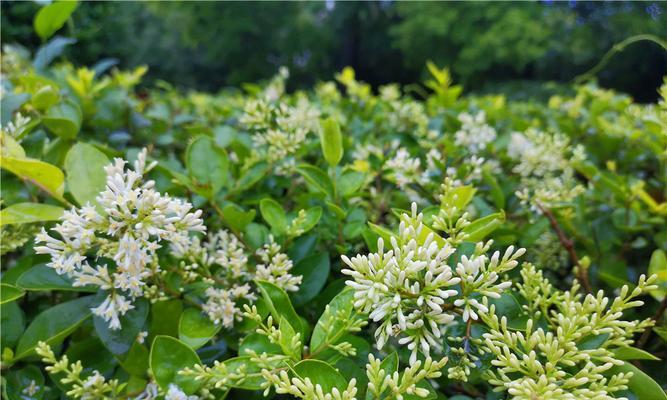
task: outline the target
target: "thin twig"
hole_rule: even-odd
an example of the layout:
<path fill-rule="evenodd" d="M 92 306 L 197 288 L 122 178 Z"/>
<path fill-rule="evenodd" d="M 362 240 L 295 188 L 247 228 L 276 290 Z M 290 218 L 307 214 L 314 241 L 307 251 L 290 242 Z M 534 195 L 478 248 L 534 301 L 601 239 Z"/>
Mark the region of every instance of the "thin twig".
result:
<path fill-rule="evenodd" d="M 538 203 L 537 206 L 549 221 L 552 228 L 555 232 L 560 242 L 569 254 L 571 261 L 577 266 L 577 277 L 586 292 L 589 293 L 592 291 L 589 281 L 587 271 L 581 264 L 574 247 L 574 242 L 566 236 L 551 210 L 544 207 Z"/>
<path fill-rule="evenodd" d="M 665 296 L 662 301 L 653 318 L 653 319 L 657 324 L 667 309 L 667 296 Z M 653 326 L 649 326 L 644 332 L 637 343 L 637 347 L 642 348 L 645 346 L 651 334 Z"/>

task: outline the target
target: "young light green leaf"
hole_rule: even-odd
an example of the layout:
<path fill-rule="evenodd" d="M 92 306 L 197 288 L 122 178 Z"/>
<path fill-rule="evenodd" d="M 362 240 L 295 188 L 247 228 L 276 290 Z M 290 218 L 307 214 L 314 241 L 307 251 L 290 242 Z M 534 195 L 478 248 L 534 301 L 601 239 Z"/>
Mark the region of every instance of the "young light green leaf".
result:
<path fill-rule="evenodd" d="M 33 22 L 35 30 L 42 40 L 45 40 L 52 36 L 55 32 L 62 28 L 78 5 L 77 0 L 59 0 L 44 6 L 37 12 Z"/>
<path fill-rule="evenodd" d="M 343 155 L 343 147 L 341 130 L 339 125 L 333 118 L 329 117 L 321 122 L 321 128 L 320 136 L 322 151 L 325 159 L 330 166 L 336 166 L 340 161 Z"/>
<path fill-rule="evenodd" d="M 649 292 L 657 301 L 662 301 L 667 294 L 667 254 L 661 249 L 657 249 L 653 251 L 650 260 L 648 270 L 649 275 L 657 274 L 657 279 L 655 283 L 658 287 L 658 288 Z"/>
<path fill-rule="evenodd" d="M 63 199 L 64 187 L 64 175 L 62 171 L 54 165 L 34 159 L 28 158 L 1 157 L 1 167 L 13 173 L 19 177 L 34 184 L 55 198 L 61 200 Z"/>
<path fill-rule="evenodd" d="M 505 213 L 503 211 L 497 213 L 491 214 L 476 220 L 471 223 L 463 229 L 463 232 L 467 234 L 466 241 L 475 242 L 482 241 L 490 234 L 505 222 Z"/>
<path fill-rule="evenodd" d="M 54 221 L 59 219 L 64 210 L 62 207 L 45 204 L 35 203 L 18 203 L 5 208 L 0 211 L 0 226 L 14 224 L 21 224 L 39 222 Z"/>
<path fill-rule="evenodd" d="M 635 347 L 629 346 L 625 347 L 621 347 L 611 350 L 614 354 L 614 358 L 621 360 L 649 360 L 658 361 L 661 359 L 644 350 Z"/>
<path fill-rule="evenodd" d="M 67 177 L 67 183 L 68 189 L 79 204 L 83 206 L 88 203 L 94 205 L 98 204 L 96 198 L 106 187 L 106 174 L 103 167 L 110 163 L 107 156 L 95 147 L 89 144 L 78 142 L 69 151 L 65 159 L 64 167 Z"/>

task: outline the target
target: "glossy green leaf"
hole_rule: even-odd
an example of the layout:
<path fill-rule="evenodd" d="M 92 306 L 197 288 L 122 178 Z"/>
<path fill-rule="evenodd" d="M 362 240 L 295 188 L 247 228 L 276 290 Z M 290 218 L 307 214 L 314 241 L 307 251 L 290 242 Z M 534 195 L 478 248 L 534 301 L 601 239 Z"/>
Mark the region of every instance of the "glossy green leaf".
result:
<path fill-rule="evenodd" d="M 327 363 L 319 360 L 304 360 L 294 365 L 293 369 L 294 373 L 303 379 L 309 378 L 313 384 L 320 385 L 322 388 L 324 393 L 330 392 L 336 387 L 340 392 L 344 391 L 347 387 L 348 382 L 339 372 Z"/>
<path fill-rule="evenodd" d="M 478 242 L 483 240 L 494 231 L 501 226 L 502 226 L 505 221 L 505 214 L 503 210 L 501 212 L 488 215 L 472 222 L 463 229 L 463 232 L 469 235 L 464 239 L 467 241 L 474 242 Z"/>
<path fill-rule="evenodd" d="M 175 338 L 168 336 L 159 335 L 155 337 L 151 347 L 149 360 L 151 372 L 159 386 L 164 390 L 168 390 L 170 384 L 175 384 L 187 394 L 193 394 L 200 388 L 201 382 L 195 381 L 193 377 L 183 376 L 177 372 L 183 369 L 190 368 L 202 362 L 194 351 L 189 346 Z"/>
<path fill-rule="evenodd" d="M 659 358 L 644 350 L 630 346 L 625 347 L 621 347 L 613 349 L 614 358 L 621 360 L 648 360 L 659 361 Z"/>
<path fill-rule="evenodd" d="M 263 353 L 272 354 L 282 354 L 282 348 L 277 344 L 271 343 L 267 336 L 253 332 L 243 338 L 239 348 L 238 354 L 242 356 L 249 355 L 247 350 L 251 350 L 256 352 L 259 354 Z"/>
<path fill-rule="evenodd" d="M 106 174 L 103 168 L 110 162 L 107 156 L 95 147 L 89 144 L 79 142 L 72 147 L 67 154 L 64 165 L 65 172 L 67 176 L 67 186 L 69 191 L 81 206 L 89 203 L 96 206 L 97 202 L 96 197 L 106 188 Z"/>
<path fill-rule="evenodd" d="M 291 272 L 294 275 L 301 275 L 303 279 L 298 291 L 291 295 L 294 304 L 298 306 L 305 304 L 314 298 L 323 288 L 329 275 L 330 268 L 329 253 L 318 253 L 307 257 L 296 263 Z"/>
<path fill-rule="evenodd" d="M 95 292 L 100 288 L 93 286 L 81 286 L 77 287 L 73 286 L 73 280 L 65 275 L 59 275 L 53 268 L 49 267 L 45 264 L 37 264 L 21 274 L 17 281 L 17 285 L 26 290 L 31 291 L 41 291 L 60 290 L 64 291 Z"/>
<path fill-rule="evenodd" d="M 40 341 L 46 342 L 48 344 L 55 344 L 60 342 L 71 333 L 86 319 L 90 317 L 94 296 L 87 296 L 59 304 L 47 309 L 38 315 L 26 329 L 17 346 L 15 359 L 23 358 L 34 353 L 34 349 Z"/>
<path fill-rule="evenodd" d="M 300 222 L 295 224 L 294 228 L 298 229 L 300 232 L 299 236 L 309 231 L 315 227 L 319 221 L 322 215 L 322 208 L 318 206 L 305 210 L 305 218 L 300 221 L 295 219 L 292 223 L 299 221 Z"/>
<path fill-rule="evenodd" d="M 22 311 L 17 302 L 8 302 L 10 303 L 0 305 L 0 342 L 2 343 L 2 347 L 14 348 L 14 347 L 20 338 L 25 328 L 24 316 Z"/>
<path fill-rule="evenodd" d="M 260 211 L 263 218 L 271 227 L 275 233 L 280 234 L 284 233 L 287 228 L 287 217 L 285 211 L 279 203 L 270 198 L 265 198 L 260 201 Z"/>
<path fill-rule="evenodd" d="M 41 8 L 37 13 L 34 19 L 33 24 L 35 30 L 42 40 L 46 40 L 61 28 L 62 28 L 76 8 L 79 3 L 75 0 L 58 0 Z"/>
<path fill-rule="evenodd" d="M 636 396 L 637 400 L 667 400 L 667 395 L 658 383 L 640 369 L 629 363 L 625 362 L 620 366 L 614 366 L 604 375 L 609 376 L 615 374 L 632 372 L 633 375 L 630 379 L 628 385 L 629 390 Z"/>
<path fill-rule="evenodd" d="M 325 195 L 329 198 L 333 199 L 335 190 L 330 178 L 324 171 L 314 166 L 306 164 L 302 164 L 296 167 L 297 172 L 302 175 L 308 184 L 314 191 L 319 192 Z"/>
<path fill-rule="evenodd" d="M 18 287 L 9 284 L 3 283 L 0 286 L 0 304 L 4 304 L 18 299 L 24 296 L 25 291 Z"/>
<path fill-rule="evenodd" d="M 365 316 L 358 314 L 354 308 L 354 291 L 347 287 L 337 295 L 329 302 L 328 307 L 320 317 L 314 329 L 311 337 L 310 346 L 311 354 L 316 355 L 320 353 L 329 345 L 339 343 L 341 337 L 347 332 L 345 331 L 346 321 L 356 318 L 358 319 L 365 318 Z M 326 322 L 333 320 L 330 331 L 325 330 Z"/>
<path fill-rule="evenodd" d="M 341 130 L 339 125 L 333 118 L 329 117 L 321 122 L 320 140 L 323 154 L 325 159 L 330 166 L 336 166 L 342 158 L 343 154 L 343 147 Z"/>
<path fill-rule="evenodd" d="M 51 164 L 39 160 L 28 158 L 1 157 L 1 167 L 13 173 L 23 179 L 37 186 L 52 196 L 57 199 L 62 199 L 64 191 L 64 174 L 59 168 Z"/>
<path fill-rule="evenodd" d="M 148 315 L 149 309 L 149 302 L 145 299 L 137 299 L 133 302 L 134 308 L 130 310 L 120 317 L 121 329 L 113 330 L 109 328 L 109 323 L 102 318 L 96 315 L 93 316 L 95 331 L 105 347 L 113 354 L 117 356 L 124 355 L 129 351 L 136 340 L 138 335 L 144 328 Z M 96 297 L 98 302 L 104 301 L 107 295 L 103 292 Z"/>
<path fill-rule="evenodd" d="M 62 207 L 45 204 L 35 203 L 18 203 L 5 208 L 0 211 L 0 226 L 14 224 L 19 224 L 39 222 L 52 221 L 58 220 L 62 214 L 64 210 Z"/>
<path fill-rule="evenodd" d="M 186 163 L 189 174 L 195 184 L 204 187 L 209 190 L 211 195 L 215 195 L 221 189 L 228 184 L 229 176 L 229 163 L 227 155 L 223 149 L 217 147 L 213 139 L 207 136 L 198 136 L 189 145 L 186 152 Z"/>
<path fill-rule="evenodd" d="M 82 114 L 81 110 L 77 104 L 71 101 L 65 101 L 65 102 L 57 104 L 49 108 L 42 119 L 43 124 L 53 133 L 64 139 L 72 139 L 76 137 L 81 127 L 82 121 Z"/>
<path fill-rule="evenodd" d="M 652 253 L 648 269 L 648 275 L 657 275 L 657 279 L 654 284 L 659 287 L 655 290 L 650 291 L 650 294 L 658 301 L 662 301 L 667 294 L 667 254 L 661 249 L 656 249 Z"/>
<path fill-rule="evenodd" d="M 183 310 L 183 302 L 177 299 L 171 299 L 151 304 L 150 320 L 151 318 L 149 334 L 154 335 L 166 335 L 176 337 L 178 336 L 178 325 L 181 314 Z"/>
<path fill-rule="evenodd" d="M 278 322 L 283 315 L 288 321 L 300 321 L 300 318 L 294 309 L 292 304 L 288 296 L 283 289 L 270 282 L 258 280 L 256 282 L 257 286 L 271 313 Z M 304 337 L 304 330 L 302 326 L 298 326 L 295 330 L 302 333 L 302 337 Z"/>
<path fill-rule="evenodd" d="M 242 232 L 248 224 L 254 220 L 256 213 L 255 209 L 245 211 L 239 206 L 232 203 L 227 203 L 222 209 L 222 213 L 224 217 L 224 220 L 233 231 L 238 232 Z"/>
<path fill-rule="evenodd" d="M 360 194 L 359 191 L 364 183 L 366 179 L 366 175 L 358 171 L 348 170 L 343 173 L 338 180 L 338 184 L 337 185 L 339 193 L 344 197 L 351 197 L 356 194 Z"/>
<path fill-rule="evenodd" d="M 184 343 L 196 350 L 204 345 L 219 332 L 222 326 L 214 324 L 207 315 L 203 314 L 201 310 L 194 308 L 187 308 L 181 315 L 179 322 L 179 339 Z"/>

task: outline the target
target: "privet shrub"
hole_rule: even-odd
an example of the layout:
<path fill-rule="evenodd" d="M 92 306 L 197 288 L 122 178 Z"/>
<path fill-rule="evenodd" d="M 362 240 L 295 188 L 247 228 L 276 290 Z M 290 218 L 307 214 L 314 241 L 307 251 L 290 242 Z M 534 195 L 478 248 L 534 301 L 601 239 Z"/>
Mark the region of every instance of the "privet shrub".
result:
<path fill-rule="evenodd" d="M 48 64 L 67 39 L 55 38 L 34 59 L 17 47 L 5 47 L 2 56 L 2 394 L 8 399 L 205 399 L 212 398 L 397 399 L 664 399 L 664 371 L 667 276 L 667 84 L 661 88 L 661 104 L 641 105 L 624 96 L 589 85 L 573 87 L 571 96 L 551 98 L 547 104 L 509 102 L 502 96 L 463 97 L 446 70 L 429 65 L 431 76 L 415 98 L 396 85 L 385 85 L 376 93 L 347 70 L 307 92 L 285 93 L 287 69 L 265 84 L 213 94 L 176 92 L 166 84 L 137 93 L 134 89 L 145 70 L 122 71 Z"/>

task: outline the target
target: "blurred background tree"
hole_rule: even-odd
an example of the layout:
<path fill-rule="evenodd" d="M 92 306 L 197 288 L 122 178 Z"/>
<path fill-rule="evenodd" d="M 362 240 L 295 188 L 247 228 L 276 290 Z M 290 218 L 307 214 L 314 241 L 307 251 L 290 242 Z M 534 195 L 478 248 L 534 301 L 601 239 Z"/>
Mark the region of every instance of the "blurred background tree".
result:
<path fill-rule="evenodd" d="M 282 64 L 290 68 L 293 87 L 306 87 L 319 80 L 328 80 L 346 64 L 355 68 L 358 77 L 374 85 L 390 82 L 411 83 L 422 79 L 427 59 L 450 67 L 455 79 L 469 91 L 499 91 L 518 96 L 537 92 L 543 81 L 567 82 L 594 66 L 613 45 L 632 35 L 649 33 L 667 39 L 666 5 L 659 2 L 558 2 L 504 3 L 488 2 L 462 3 L 400 2 L 327 2 L 86 2 L 81 4 L 60 34 L 75 37 L 79 42 L 70 48 L 67 57 L 79 64 L 93 64 L 103 58 L 116 58 L 121 67 L 149 65 L 149 80 L 163 79 L 179 87 L 209 90 L 269 78 Z M 642 42 L 631 46 L 615 57 L 597 76 L 601 85 L 630 93 L 639 101 L 652 101 L 667 69 L 667 53 L 654 43 Z M 2 43 L 19 43 L 33 50 L 41 44 L 30 26 L 39 3 L 6 2 L 2 2 Z"/>

